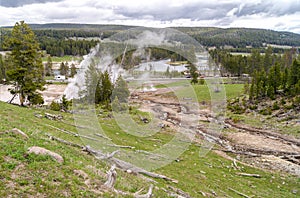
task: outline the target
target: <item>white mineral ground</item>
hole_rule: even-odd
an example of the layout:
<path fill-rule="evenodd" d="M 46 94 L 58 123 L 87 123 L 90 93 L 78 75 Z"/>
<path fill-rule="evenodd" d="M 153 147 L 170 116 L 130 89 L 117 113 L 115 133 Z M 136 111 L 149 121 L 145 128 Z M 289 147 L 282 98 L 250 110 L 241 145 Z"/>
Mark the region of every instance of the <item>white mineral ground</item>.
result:
<path fill-rule="evenodd" d="M 49 84 L 45 85 L 45 90 L 41 92 L 44 99 L 44 103 L 45 105 L 49 105 L 53 100 L 59 100 L 62 96 L 63 95 L 67 85 L 62 85 Z M 13 97 L 13 95 L 7 90 L 12 87 L 9 85 L 0 85 L 0 101 L 6 102 L 10 101 Z M 14 104 L 19 104 L 19 98 L 17 95 L 12 102 Z"/>

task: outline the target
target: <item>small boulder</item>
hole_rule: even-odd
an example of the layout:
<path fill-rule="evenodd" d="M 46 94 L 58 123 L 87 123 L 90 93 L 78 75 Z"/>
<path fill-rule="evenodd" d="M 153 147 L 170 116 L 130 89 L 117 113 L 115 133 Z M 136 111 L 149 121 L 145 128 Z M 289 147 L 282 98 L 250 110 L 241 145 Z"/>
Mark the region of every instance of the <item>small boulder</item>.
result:
<path fill-rule="evenodd" d="M 60 155 L 56 153 L 41 147 L 33 146 L 28 149 L 28 154 L 33 153 L 37 155 L 46 155 L 50 156 L 59 163 L 63 163 L 64 161 L 63 157 Z"/>

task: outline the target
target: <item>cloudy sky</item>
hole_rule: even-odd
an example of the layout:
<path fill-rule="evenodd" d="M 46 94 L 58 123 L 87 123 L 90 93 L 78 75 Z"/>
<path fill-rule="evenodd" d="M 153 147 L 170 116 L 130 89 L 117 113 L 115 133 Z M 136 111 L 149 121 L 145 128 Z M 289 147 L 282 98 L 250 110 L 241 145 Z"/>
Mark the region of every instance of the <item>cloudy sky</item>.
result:
<path fill-rule="evenodd" d="M 261 28 L 300 33 L 300 0 L 150 0 L 146 1 L 136 0 L 0 0 L 0 26 L 14 25 L 16 21 L 24 20 L 28 23 L 79 23 L 102 24 L 119 24 L 158 27 L 183 26 L 205 26 L 228 27 L 240 27 Z"/>

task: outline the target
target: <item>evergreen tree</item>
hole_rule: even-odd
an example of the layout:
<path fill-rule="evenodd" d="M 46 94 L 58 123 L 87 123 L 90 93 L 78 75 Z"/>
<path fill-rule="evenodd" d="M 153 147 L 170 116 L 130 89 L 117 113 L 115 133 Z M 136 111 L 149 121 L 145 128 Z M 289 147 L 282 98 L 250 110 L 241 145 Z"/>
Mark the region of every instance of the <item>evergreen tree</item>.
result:
<path fill-rule="evenodd" d="M 26 97 L 31 103 L 30 99 L 36 98 L 39 94 L 36 90 L 42 90 L 44 85 L 43 76 L 43 67 L 39 45 L 31 28 L 23 21 L 16 23 L 12 30 L 11 36 L 5 40 L 5 45 L 8 50 L 12 50 L 8 57 L 11 61 L 11 65 L 7 72 L 7 76 L 9 79 L 9 81 L 14 87 L 10 90 L 12 94 L 18 94 L 20 99 L 20 103 L 23 107 Z"/>
<path fill-rule="evenodd" d="M 197 84 L 198 82 L 198 76 L 200 75 L 198 75 L 196 66 L 192 64 L 190 67 L 190 73 L 192 78 L 191 83 L 193 84 Z"/>
<path fill-rule="evenodd" d="M 280 85 L 282 81 L 281 80 L 280 66 L 278 63 L 271 67 L 268 76 L 268 95 L 270 98 L 274 98 L 274 97 L 277 93 Z"/>
<path fill-rule="evenodd" d="M 100 75 L 96 68 L 95 64 L 93 61 L 88 67 L 86 72 L 85 73 L 85 89 L 81 94 L 85 96 L 87 102 L 89 103 L 93 102 L 95 103 L 99 103 L 101 95 L 101 93 L 99 89 L 100 88 L 99 83 L 99 79 Z"/>
<path fill-rule="evenodd" d="M 296 95 L 300 93 L 299 91 L 300 89 L 300 62 L 299 62 L 295 59 L 293 62 L 293 63 L 290 70 L 289 79 L 289 88 L 291 92 L 292 95 Z"/>
<path fill-rule="evenodd" d="M 113 91 L 112 95 L 112 99 L 110 100 L 114 101 L 115 98 L 118 98 L 118 101 L 122 103 L 126 103 L 128 100 L 128 98 L 130 94 L 127 83 L 126 82 L 122 77 L 121 74 L 116 81 Z"/>
<path fill-rule="evenodd" d="M 293 62 L 292 66 L 291 66 L 289 78 L 289 83 L 290 87 L 292 87 L 297 84 L 300 79 L 300 63 L 295 59 Z"/>
<path fill-rule="evenodd" d="M 71 103 L 67 100 L 65 95 L 63 95 L 62 99 L 61 108 L 63 111 L 67 111 L 69 109 L 69 105 Z"/>
<path fill-rule="evenodd" d="M 6 78 L 5 76 L 5 72 L 4 63 L 1 53 L 0 56 L 0 83 Z"/>
<path fill-rule="evenodd" d="M 63 69 L 65 69 L 65 73 L 66 77 L 69 76 L 69 63 L 67 62 L 65 62 L 64 66 L 65 64 L 65 68 Z"/>
<path fill-rule="evenodd" d="M 101 81 L 100 79 L 101 84 L 102 96 L 102 101 L 106 103 L 111 101 L 111 97 L 113 89 L 113 85 L 110 79 L 110 75 L 109 75 L 108 71 L 105 71 L 101 76 Z"/>
<path fill-rule="evenodd" d="M 284 92 L 286 92 L 288 87 L 289 72 L 288 68 L 285 68 L 283 72 L 281 72 L 281 88 L 282 88 Z"/>
<path fill-rule="evenodd" d="M 272 51 L 273 51 L 271 47 L 269 46 L 266 51 L 264 57 L 264 70 L 267 72 L 272 64 Z"/>
<path fill-rule="evenodd" d="M 61 62 L 59 70 L 61 76 L 62 75 L 66 75 L 66 68 L 64 62 Z"/>
<path fill-rule="evenodd" d="M 77 71 L 74 63 L 72 63 L 71 66 L 70 73 L 70 77 L 73 78 L 77 73 Z"/>
<path fill-rule="evenodd" d="M 52 65 L 52 61 L 51 56 L 48 56 L 46 65 L 45 66 L 45 75 L 48 76 L 52 76 L 53 74 Z"/>

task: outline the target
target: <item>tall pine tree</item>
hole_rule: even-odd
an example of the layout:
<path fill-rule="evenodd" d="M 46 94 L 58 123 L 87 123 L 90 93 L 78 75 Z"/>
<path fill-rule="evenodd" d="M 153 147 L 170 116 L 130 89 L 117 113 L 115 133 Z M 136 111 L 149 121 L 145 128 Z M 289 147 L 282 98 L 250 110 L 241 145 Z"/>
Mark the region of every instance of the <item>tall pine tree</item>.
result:
<path fill-rule="evenodd" d="M 30 102 L 34 103 L 36 97 L 40 98 L 40 94 L 36 91 L 43 89 L 44 82 L 43 77 L 43 67 L 39 45 L 33 32 L 27 24 L 23 21 L 17 22 L 12 30 L 12 35 L 5 40 L 5 45 L 6 49 L 12 51 L 8 56 L 9 60 L 10 58 L 11 65 L 7 72 L 7 76 L 11 85 L 14 87 L 10 90 L 12 94 L 19 94 L 20 103 L 23 107 L 26 97 Z"/>

